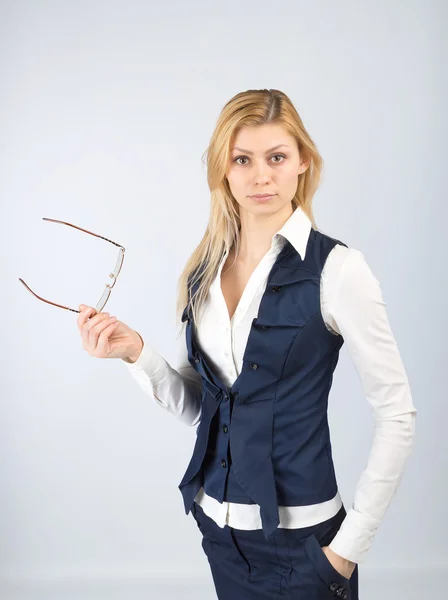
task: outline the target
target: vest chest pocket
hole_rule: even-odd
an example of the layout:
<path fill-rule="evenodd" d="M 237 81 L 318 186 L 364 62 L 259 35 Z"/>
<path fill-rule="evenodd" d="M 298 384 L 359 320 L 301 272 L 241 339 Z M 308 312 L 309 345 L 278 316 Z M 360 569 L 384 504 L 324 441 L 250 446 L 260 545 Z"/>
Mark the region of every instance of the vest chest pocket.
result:
<path fill-rule="evenodd" d="M 286 330 L 290 328 L 301 330 L 314 315 L 300 310 L 300 306 L 288 304 L 288 310 L 277 309 L 274 311 L 269 311 L 265 310 L 254 319 L 255 326 L 264 331 L 273 329 Z"/>
<path fill-rule="evenodd" d="M 271 394 L 277 382 L 282 376 L 287 358 L 291 347 L 296 340 L 300 338 L 309 318 L 303 314 L 296 314 L 293 318 L 284 313 L 279 314 L 263 309 L 258 317 L 253 320 L 251 329 L 243 357 L 243 371 L 240 376 L 246 380 L 245 395 L 244 403 L 251 403 L 253 396 L 255 402 L 265 400 L 267 395 Z"/>

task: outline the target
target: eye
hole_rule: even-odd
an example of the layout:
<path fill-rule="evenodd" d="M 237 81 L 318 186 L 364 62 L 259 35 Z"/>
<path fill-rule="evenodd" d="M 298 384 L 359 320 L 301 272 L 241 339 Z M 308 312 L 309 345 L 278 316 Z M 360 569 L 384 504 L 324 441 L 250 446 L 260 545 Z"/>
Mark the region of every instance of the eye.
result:
<path fill-rule="evenodd" d="M 247 157 L 245 156 L 240 156 L 236 157 L 233 161 L 235 163 L 241 159 L 247 159 Z M 240 164 L 242 163 L 237 163 Z"/>
<path fill-rule="evenodd" d="M 236 163 L 241 159 L 248 159 L 248 157 L 243 155 L 236 157 L 233 161 L 233 162 L 241 165 L 241 166 L 245 166 L 241 164 L 243 163 Z M 271 157 L 271 158 L 276 157 L 280 157 L 284 159 L 286 159 L 286 156 L 282 154 L 276 154 Z M 275 161 L 276 165 L 277 164 L 284 161 Z"/>

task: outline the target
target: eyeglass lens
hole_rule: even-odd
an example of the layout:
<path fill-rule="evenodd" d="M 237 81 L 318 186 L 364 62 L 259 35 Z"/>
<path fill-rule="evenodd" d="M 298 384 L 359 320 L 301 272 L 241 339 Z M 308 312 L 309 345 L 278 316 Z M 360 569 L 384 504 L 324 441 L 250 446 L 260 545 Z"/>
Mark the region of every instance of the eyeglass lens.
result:
<path fill-rule="evenodd" d="M 106 283 L 106 287 L 95 309 L 97 313 L 102 311 L 109 298 L 111 291 L 111 287 Z M 113 271 L 110 275 L 111 278 L 115 279 L 117 278 L 122 266 L 124 258 L 124 253 L 121 251 L 119 254 L 116 264 Z"/>

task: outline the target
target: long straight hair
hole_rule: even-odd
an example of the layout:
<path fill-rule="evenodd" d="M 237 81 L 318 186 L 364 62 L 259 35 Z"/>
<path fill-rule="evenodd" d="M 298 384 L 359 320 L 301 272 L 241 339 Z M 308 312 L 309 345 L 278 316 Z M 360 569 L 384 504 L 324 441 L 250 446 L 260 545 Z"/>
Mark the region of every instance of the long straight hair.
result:
<path fill-rule="evenodd" d="M 235 255 L 238 254 L 240 242 L 240 227 L 239 206 L 232 194 L 225 174 L 227 170 L 232 141 L 241 128 L 247 126 L 256 127 L 265 124 L 279 124 L 296 140 L 301 159 L 309 162 L 309 166 L 298 178 L 298 186 L 292 202 L 293 210 L 300 206 L 310 219 L 313 228 L 316 228 L 312 207 L 312 201 L 319 184 L 323 165 L 323 161 L 312 139 L 306 130 L 298 113 L 289 98 L 281 91 L 275 89 L 249 90 L 237 94 L 223 106 L 206 152 L 207 178 L 211 196 L 210 216 L 203 238 L 190 256 L 179 278 L 176 308 L 176 318 L 180 320 L 184 309 L 189 302 L 192 319 L 196 322 L 223 255 L 235 245 Z M 191 287 L 199 280 L 195 294 L 191 296 Z"/>

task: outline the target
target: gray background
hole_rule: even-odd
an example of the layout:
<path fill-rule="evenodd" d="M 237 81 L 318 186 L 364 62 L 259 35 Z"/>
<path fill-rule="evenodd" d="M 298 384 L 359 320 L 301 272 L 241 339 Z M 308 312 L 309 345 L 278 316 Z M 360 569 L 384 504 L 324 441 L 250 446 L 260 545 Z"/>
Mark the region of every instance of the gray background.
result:
<path fill-rule="evenodd" d="M 174 598 L 214 598 L 209 569 L 192 516 L 185 515 L 178 485 L 189 462 L 196 432 L 174 420 L 146 397 L 121 361 L 92 359 L 83 349 L 74 314 L 39 302 L 17 281 L 20 276 L 43 297 L 77 308 L 80 303 L 97 304 L 117 254 L 110 244 L 61 225 L 46 223 L 42 217 L 66 220 L 125 245 L 125 263 L 106 310 L 137 330 L 174 365 L 177 353 L 174 308 L 177 280 L 185 261 L 202 236 L 210 210 L 203 155 L 221 108 L 235 93 L 251 88 L 278 88 L 289 94 L 325 161 L 324 176 L 314 204 L 317 224 L 323 231 L 362 251 L 382 286 L 390 321 L 408 374 L 418 414 L 414 450 L 401 483 L 360 570 L 361 598 L 435 597 L 447 575 L 446 308 L 446 75 L 447 4 L 442 1 L 241 2 L 31 1 L 0 2 L 0 157 L 2 317 L 0 429 L 0 593 L 1 599 L 148 598 L 172 591 Z M 370 448 L 373 420 L 353 364 L 343 347 L 330 398 L 330 419 L 335 465 L 344 503 L 349 507 Z"/>

